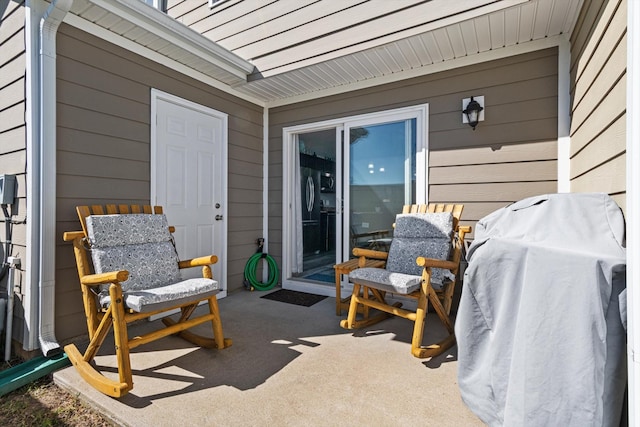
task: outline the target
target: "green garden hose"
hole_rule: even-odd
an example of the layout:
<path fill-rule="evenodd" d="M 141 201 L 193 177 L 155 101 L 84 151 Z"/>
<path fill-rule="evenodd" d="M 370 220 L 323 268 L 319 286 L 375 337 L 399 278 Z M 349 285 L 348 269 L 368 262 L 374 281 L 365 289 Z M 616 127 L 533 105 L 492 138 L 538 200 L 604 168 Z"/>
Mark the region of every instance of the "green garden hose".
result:
<path fill-rule="evenodd" d="M 258 252 L 251 256 L 245 265 L 244 274 L 244 283 L 247 288 L 251 290 L 256 289 L 262 291 L 270 290 L 278 283 L 278 269 L 276 261 L 268 254 L 262 252 L 262 245 L 259 240 L 259 247 Z M 267 264 L 269 273 L 267 281 L 263 283 L 257 279 L 257 269 L 260 259 L 264 259 Z"/>

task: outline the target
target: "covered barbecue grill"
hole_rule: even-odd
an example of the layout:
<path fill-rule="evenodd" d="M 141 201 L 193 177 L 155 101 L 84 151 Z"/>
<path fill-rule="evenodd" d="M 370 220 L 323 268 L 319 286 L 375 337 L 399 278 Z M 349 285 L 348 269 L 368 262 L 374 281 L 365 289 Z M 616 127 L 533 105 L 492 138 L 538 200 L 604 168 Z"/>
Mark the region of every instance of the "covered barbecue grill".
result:
<path fill-rule="evenodd" d="M 626 263 L 624 243 L 625 226 L 622 211 L 607 194 L 573 193 L 544 195 L 525 199 L 488 215 L 477 224 L 475 238 L 467 254 L 468 263 L 455 328 L 458 344 L 458 379 L 463 400 L 476 415 L 491 426 L 618 426 L 623 411 L 626 382 L 626 347 L 624 298 Z"/>

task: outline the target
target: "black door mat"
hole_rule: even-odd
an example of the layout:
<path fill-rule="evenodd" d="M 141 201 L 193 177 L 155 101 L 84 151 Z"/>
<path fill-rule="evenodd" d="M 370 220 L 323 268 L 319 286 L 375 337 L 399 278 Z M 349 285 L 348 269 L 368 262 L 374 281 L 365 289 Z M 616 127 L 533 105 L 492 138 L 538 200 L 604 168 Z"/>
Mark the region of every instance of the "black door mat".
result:
<path fill-rule="evenodd" d="M 309 307 L 326 298 L 326 296 L 318 295 L 303 292 L 281 289 L 260 297 L 267 299 L 302 306 Z"/>

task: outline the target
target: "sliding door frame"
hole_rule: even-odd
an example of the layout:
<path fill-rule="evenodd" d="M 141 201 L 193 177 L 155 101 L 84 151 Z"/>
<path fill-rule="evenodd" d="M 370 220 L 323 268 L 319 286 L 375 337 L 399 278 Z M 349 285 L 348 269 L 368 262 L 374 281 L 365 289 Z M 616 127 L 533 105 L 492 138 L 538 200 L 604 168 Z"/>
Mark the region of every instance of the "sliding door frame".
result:
<path fill-rule="evenodd" d="M 348 148 L 348 141 L 341 141 L 349 136 L 343 130 L 348 127 L 412 119 L 416 119 L 416 198 L 415 203 L 428 203 L 428 116 L 429 112 L 428 103 L 413 106 L 345 117 L 283 128 L 283 153 L 282 248 L 282 285 L 284 289 L 289 289 L 329 296 L 335 296 L 335 287 L 311 283 L 297 280 L 291 276 L 293 251 L 291 241 L 294 235 L 292 228 L 293 222 L 294 197 L 296 177 L 295 165 L 296 143 L 298 134 L 336 128 L 336 174 L 339 178 L 336 187 L 336 242 L 343 242 L 342 236 L 343 232 L 342 228 L 344 209 L 343 203 L 345 199 L 342 170 L 338 171 L 343 162 L 345 143 Z M 340 262 L 342 256 L 340 248 L 336 248 L 337 257 L 336 262 Z M 345 253 L 344 257 L 349 258 Z"/>

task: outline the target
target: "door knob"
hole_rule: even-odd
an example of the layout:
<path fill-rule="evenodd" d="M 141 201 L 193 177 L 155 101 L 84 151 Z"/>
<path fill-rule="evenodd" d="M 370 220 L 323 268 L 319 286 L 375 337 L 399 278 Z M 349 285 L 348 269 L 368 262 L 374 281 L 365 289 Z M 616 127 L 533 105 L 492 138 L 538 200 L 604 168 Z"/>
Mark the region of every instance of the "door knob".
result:
<path fill-rule="evenodd" d="M 219 221 L 223 219 L 223 216 L 221 215 L 216 215 L 215 218 L 215 220 Z"/>

